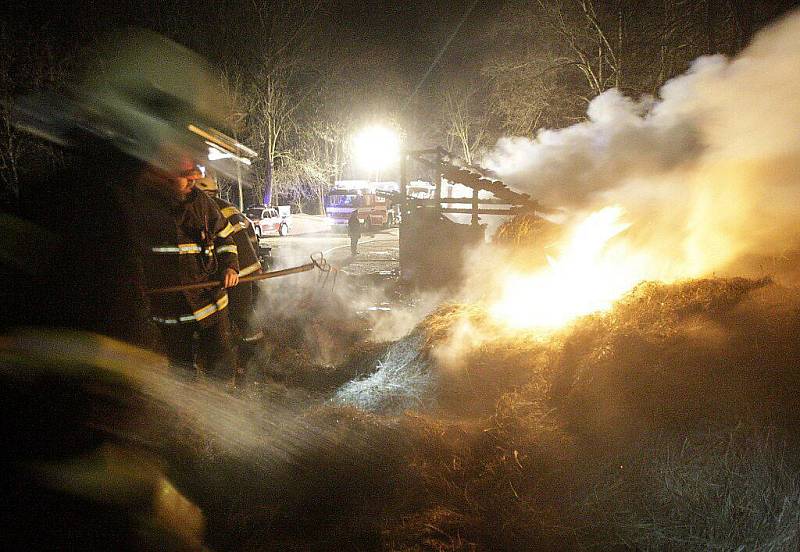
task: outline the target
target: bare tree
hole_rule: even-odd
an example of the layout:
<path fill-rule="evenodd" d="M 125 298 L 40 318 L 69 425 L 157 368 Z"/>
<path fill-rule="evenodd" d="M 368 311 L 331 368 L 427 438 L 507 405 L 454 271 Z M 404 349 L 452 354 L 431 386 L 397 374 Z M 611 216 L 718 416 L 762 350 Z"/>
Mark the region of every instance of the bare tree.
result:
<path fill-rule="evenodd" d="M 263 155 L 255 162 L 254 169 L 257 178 L 256 191 L 261 194 L 281 191 L 281 186 L 286 184 L 286 178 L 275 179 L 276 172 L 291 165 L 293 154 L 291 148 L 295 145 L 301 106 L 305 98 L 294 86 L 295 66 L 288 63 L 276 69 L 262 72 L 251 84 L 248 96 L 248 137 L 251 144 Z"/>
<path fill-rule="evenodd" d="M 235 112 L 237 134 L 260 155 L 254 162 L 251 181 L 253 193 L 261 197 L 284 191 L 290 180 L 285 175 L 294 171 L 292 166 L 296 158 L 297 132 L 308 100 L 315 87 L 308 83 L 316 78 L 317 70 L 313 61 L 314 33 L 310 31 L 317 13 L 322 4 L 322 0 L 251 0 L 242 5 L 242 20 L 240 25 L 221 25 L 213 40 L 225 45 L 241 43 L 247 36 L 249 52 L 258 52 L 257 56 L 242 56 L 240 52 L 234 52 L 236 66 L 229 65 L 227 78 L 229 93 L 239 107 Z"/>
<path fill-rule="evenodd" d="M 451 84 L 443 95 L 442 118 L 448 150 L 459 153 L 462 159 L 468 164 L 472 164 L 477 160 L 476 155 L 484 144 L 488 135 L 489 115 L 487 106 L 479 100 L 485 95 L 476 82 L 460 84 Z"/>
<path fill-rule="evenodd" d="M 667 80 L 686 70 L 691 61 L 704 54 L 719 52 L 733 54 L 744 45 L 756 28 L 780 11 L 780 2 L 770 2 L 761 21 L 755 23 L 753 6 L 727 0 L 662 0 L 650 2 L 631 0 L 510 0 L 489 33 L 489 45 L 482 71 L 491 84 L 489 101 L 504 131 L 525 135 L 535 134 L 537 128 L 567 125 L 585 116 L 586 104 L 599 94 L 611 88 L 617 88 L 634 97 L 644 94 L 655 94 Z"/>
<path fill-rule="evenodd" d="M 617 52 L 622 46 L 624 30 L 623 20 L 621 16 L 614 18 L 606 17 L 602 20 L 593 0 L 561 0 L 551 1 L 537 0 L 541 15 L 541 23 L 550 28 L 564 47 L 555 61 L 568 67 L 575 67 L 584 77 L 592 96 L 599 94 L 611 87 L 619 87 L 621 79 L 621 59 Z M 622 8 L 619 2 L 610 2 L 605 11 L 619 14 Z"/>
<path fill-rule="evenodd" d="M 18 95 L 55 87 L 64 83 L 65 79 L 64 60 L 56 64 L 54 51 L 45 40 L 36 39 L 24 30 L 16 30 L 15 36 L 4 22 L 0 27 L 0 176 L 3 186 L 2 194 L 6 199 L 15 198 L 19 195 L 20 182 L 26 172 L 38 169 L 45 170 L 52 167 L 61 160 L 59 152 L 48 145 L 13 126 L 11 114 L 13 101 Z"/>
<path fill-rule="evenodd" d="M 313 124 L 308 126 L 308 131 L 304 141 L 306 145 L 304 149 L 307 155 L 307 160 L 309 180 L 309 188 L 318 206 L 318 213 L 325 214 L 324 197 L 327 192 L 341 175 L 347 159 L 344 145 L 348 129 L 344 123 L 334 117 L 330 116 L 326 118 L 320 118 Z"/>

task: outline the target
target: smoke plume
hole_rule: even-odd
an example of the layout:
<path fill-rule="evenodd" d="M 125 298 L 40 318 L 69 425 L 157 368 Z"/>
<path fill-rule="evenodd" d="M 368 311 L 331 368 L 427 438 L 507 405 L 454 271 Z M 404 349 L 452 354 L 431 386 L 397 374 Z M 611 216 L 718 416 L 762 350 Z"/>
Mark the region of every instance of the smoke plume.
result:
<path fill-rule="evenodd" d="M 664 262 L 656 262 L 647 276 L 662 279 L 697 276 L 724 269 L 746 254 L 779 255 L 800 244 L 800 110 L 800 12 L 796 12 L 757 35 L 752 44 L 733 60 L 719 55 L 696 59 L 688 72 L 664 84 L 657 98 L 630 99 L 616 90 L 607 91 L 590 102 L 586 121 L 564 129 L 541 131 L 535 139 L 509 138 L 501 140 L 486 162 L 513 188 L 527 192 L 547 205 L 564 209 L 567 216 L 618 204 L 632 224 L 625 238 Z"/>

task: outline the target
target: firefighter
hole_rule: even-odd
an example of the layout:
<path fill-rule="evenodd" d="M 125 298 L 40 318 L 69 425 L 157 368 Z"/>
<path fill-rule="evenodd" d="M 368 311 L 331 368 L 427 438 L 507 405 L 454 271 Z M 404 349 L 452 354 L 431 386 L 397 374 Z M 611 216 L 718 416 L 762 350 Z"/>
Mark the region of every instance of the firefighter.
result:
<path fill-rule="evenodd" d="M 157 453 L 152 420 L 169 412 L 154 404 L 152 386 L 145 384 L 164 371 L 162 356 L 95 334 L 40 327 L 16 331 L 0 336 L 0 395 L 0 488 L 4 501 L 0 516 L 3 550 L 102 551 L 117 550 L 142 552 L 160 550 L 201 552 L 206 523 L 202 511 L 178 491 L 168 477 L 169 470 Z"/>
<path fill-rule="evenodd" d="M 102 333 L 147 347 L 155 346 L 159 332 L 152 324 L 149 298 L 145 293 L 144 259 L 150 252 L 139 243 L 142 234 L 155 226 L 146 218 L 151 211 L 132 205 L 133 200 L 154 201 L 151 193 L 131 199 L 132 188 L 146 181 L 174 181 L 185 168 L 180 165 L 184 159 L 201 159 L 208 153 L 207 136 L 225 122 L 228 112 L 208 63 L 191 51 L 162 36 L 146 30 L 131 30 L 114 34 L 68 87 L 66 96 L 44 93 L 15 99 L 11 118 L 15 125 L 66 150 L 67 170 L 20 186 L 19 217 L 39 227 L 40 241 L 54 253 L 38 255 L 49 266 L 37 269 L 33 279 L 25 274 L 19 287 L 5 286 L 0 299 L 13 306 L 25 325 L 45 324 Z M 32 240 L 33 232 L 20 230 Z M 48 299 L 37 301 L 39 293 Z M 23 246 L 22 240 L 9 243 Z M 43 306 L 31 309 L 32 303 Z"/>
<path fill-rule="evenodd" d="M 258 239 L 251 223 L 236 207 L 218 196 L 219 188 L 216 179 L 205 177 L 196 181 L 196 187 L 209 195 L 226 218 L 233 229 L 232 235 L 237 247 L 240 267 L 239 276 L 242 277 L 261 272 L 262 267 L 257 254 L 258 244 Z M 264 337 L 263 331 L 253 324 L 256 290 L 256 282 L 243 282 L 229 290 L 229 314 L 234 330 L 238 332 L 241 343 L 239 348 L 240 356 L 240 369 L 244 370 L 247 360 L 252 355 L 254 346 Z"/>
<path fill-rule="evenodd" d="M 90 136 L 83 136 L 80 146 L 72 149 L 69 164 L 50 175 L 21 182 L 19 200 L 15 212 L 6 212 L 0 225 L 3 237 L 0 274 L 5 284 L 0 291 L 0 302 L 7 314 L 0 323 L 0 327 L 39 326 L 62 327 L 99 333 L 150 349 L 158 344 L 158 332 L 150 319 L 149 306 L 141 263 L 124 216 L 127 207 L 119 194 L 120 188 L 139 176 L 143 168 L 143 163 L 123 154 L 107 143 Z M 47 197 L 47 204 L 42 204 L 41 197 Z"/>
<path fill-rule="evenodd" d="M 180 245 L 177 217 L 208 213 L 207 223 L 220 235 L 225 221 L 202 201 L 156 200 L 166 191 L 189 186 L 179 160 L 208 150 L 204 139 L 190 129 L 220 124 L 225 115 L 204 99 L 218 97 L 201 59 L 186 49 L 149 31 L 113 36 L 99 66 L 90 67 L 83 82 L 69 84 L 69 95 L 29 97 L 15 101 L 13 123 L 67 150 L 68 171 L 22 184 L 16 212 L 0 214 L 0 272 L 5 280 L 0 300 L 5 315 L 0 325 L 0 492 L 7 502 L 0 513 L 0 532 L 6 550 L 201 550 L 204 520 L 201 511 L 178 493 L 165 476 L 169 471 L 150 441 L 133 429 L 154 418 L 142 409 L 166 400 L 151 400 L 166 367 L 161 357 L 100 335 L 112 335 L 142 344 L 140 318 L 150 319 L 144 287 L 146 263 L 153 259 L 141 253 L 141 229 L 173 236 Z M 153 220 L 131 217 L 131 199 L 146 188 L 149 202 L 134 208 Z M 235 284 L 235 261 L 219 257 L 228 284 Z M 213 243 L 217 250 L 233 243 Z"/>
<path fill-rule="evenodd" d="M 353 210 L 348 220 L 348 232 L 351 243 L 351 253 L 353 256 L 357 255 L 357 245 L 361 235 L 361 223 L 358 217 L 358 210 Z"/>
<path fill-rule="evenodd" d="M 151 306 L 152 315 L 160 330 L 164 352 L 174 365 L 189 369 L 194 365 L 195 334 L 198 353 L 198 365 L 202 373 L 216 379 L 233 380 L 237 372 L 237 361 L 228 314 L 229 299 L 226 289 L 237 285 L 239 276 L 238 249 L 233 239 L 234 229 L 210 198 L 194 186 L 194 182 L 203 176 L 196 166 L 188 162 L 186 169 L 176 177 L 154 170 L 147 171 L 133 187 L 129 214 L 132 226 L 136 220 L 147 222 L 137 227 L 137 236 L 144 258 L 144 272 L 150 289 L 221 280 L 223 287 L 190 290 L 153 296 Z"/>

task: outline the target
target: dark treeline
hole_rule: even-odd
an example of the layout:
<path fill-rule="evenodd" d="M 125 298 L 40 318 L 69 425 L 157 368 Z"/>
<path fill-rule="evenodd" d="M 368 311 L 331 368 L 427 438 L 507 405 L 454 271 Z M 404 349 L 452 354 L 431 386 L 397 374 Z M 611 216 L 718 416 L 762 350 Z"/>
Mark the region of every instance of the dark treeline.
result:
<path fill-rule="evenodd" d="M 24 175 L 60 164 L 60 153 L 14 130 L 9 123 L 10 102 L 16 95 L 38 90 L 64 88 L 107 30 L 132 25 L 154 29 L 208 57 L 219 71 L 233 112 L 227 129 L 258 152 L 246 203 L 259 200 L 266 185 L 285 200 L 316 211 L 326 190 L 336 178 L 361 176 L 349 164 L 349 136 L 365 123 L 378 121 L 395 126 L 410 148 L 443 145 L 466 162 L 474 162 L 503 135 L 533 136 L 541 128 L 561 127 L 582 119 L 590 99 L 615 86 L 633 97 L 655 93 L 666 80 L 685 71 L 692 60 L 707 53 L 733 54 L 742 49 L 760 28 L 796 5 L 797 1 L 675 0 L 507 0 L 503 2 L 478 2 L 429 75 L 424 77 L 473 0 L 446 2 L 396 2 L 385 0 L 226 0 L 210 3 L 142 1 L 95 3 L 77 1 L 19 4 L 7 8 L 0 27 L 0 168 L 4 199 L 13 199 Z"/>

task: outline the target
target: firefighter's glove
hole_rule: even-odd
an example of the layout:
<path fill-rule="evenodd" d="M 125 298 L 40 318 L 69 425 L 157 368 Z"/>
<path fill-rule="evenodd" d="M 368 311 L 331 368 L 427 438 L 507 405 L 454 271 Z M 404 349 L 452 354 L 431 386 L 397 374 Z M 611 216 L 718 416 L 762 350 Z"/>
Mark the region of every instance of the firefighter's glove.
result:
<path fill-rule="evenodd" d="M 236 286 L 239 282 L 239 275 L 234 269 L 230 268 L 225 271 L 223 281 L 223 287 L 228 288 Z"/>

